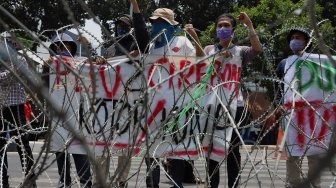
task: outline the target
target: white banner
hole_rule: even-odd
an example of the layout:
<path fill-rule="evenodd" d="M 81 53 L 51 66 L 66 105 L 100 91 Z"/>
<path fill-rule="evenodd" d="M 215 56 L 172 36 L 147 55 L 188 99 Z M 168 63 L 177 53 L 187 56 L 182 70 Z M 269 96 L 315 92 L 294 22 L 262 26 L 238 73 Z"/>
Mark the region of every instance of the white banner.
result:
<path fill-rule="evenodd" d="M 206 156 L 210 155 L 212 159 L 219 161 L 224 158 L 228 149 L 232 131 L 229 120 L 225 112 L 224 106 L 234 118 L 238 91 L 241 65 L 239 59 L 234 58 L 228 62 L 223 62 L 223 58 L 217 58 L 210 69 L 209 63 L 203 62 L 197 64 L 195 57 L 170 56 L 166 57 L 150 55 L 140 61 L 140 66 L 136 66 L 126 58 L 119 57 L 114 59 L 110 59 L 108 65 L 92 65 L 83 63 L 83 59 L 64 59 L 65 65 L 73 69 L 68 72 L 63 63 L 57 60 L 51 65 L 50 90 L 52 97 L 59 102 L 64 110 L 76 123 L 76 128 L 87 138 L 87 142 L 95 151 L 98 156 L 108 146 L 116 155 L 121 155 L 120 151 L 135 154 L 145 152 L 148 147 L 151 155 L 155 157 L 174 157 L 196 159 L 199 155 Z M 53 134 L 52 147 L 56 151 L 65 147 L 65 141 L 69 141 L 68 152 L 73 153 L 82 153 L 81 144 L 75 140 L 70 142 L 71 137 L 66 129 L 62 128 L 63 122 L 53 122 L 56 130 Z M 212 74 L 206 72 L 213 69 Z"/>
<path fill-rule="evenodd" d="M 290 56 L 287 60 L 285 68 L 285 75 L 284 79 L 285 83 L 285 106 L 288 110 L 288 114 L 291 109 L 295 109 L 293 117 L 287 116 L 286 119 L 286 126 L 289 120 L 290 124 L 288 134 L 286 141 L 290 155 L 295 156 L 312 155 L 326 153 L 329 147 L 331 134 L 336 121 L 336 95 L 335 91 L 336 79 L 336 70 L 334 65 L 329 60 L 327 56 L 318 54 L 310 54 L 306 53 L 301 57 L 295 56 Z M 294 85 L 293 89 L 290 89 L 290 85 Z"/>

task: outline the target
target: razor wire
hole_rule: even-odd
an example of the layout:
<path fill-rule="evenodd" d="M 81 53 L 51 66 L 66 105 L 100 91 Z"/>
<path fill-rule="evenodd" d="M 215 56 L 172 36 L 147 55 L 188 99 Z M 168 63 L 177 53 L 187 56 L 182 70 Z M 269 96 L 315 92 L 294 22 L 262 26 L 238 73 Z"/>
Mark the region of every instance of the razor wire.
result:
<path fill-rule="evenodd" d="M 281 154 L 284 144 L 281 145 L 277 159 L 270 159 L 275 161 L 275 167 L 268 163 L 269 158 L 274 155 L 274 151 L 267 153 L 264 149 L 265 147 L 260 143 L 270 132 L 280 124 L 285 115 L 279 118 L 260 134 L 258 135 L 257 140 L 253 145 L 250 150 L 245 149 L 241 156 L 245 156 L 240 170 L 241 181 L 236 183 L 243 187 L 248 187 L 251 182 L 260 187 L 266 186 L 262 182 L 262 171 L 266 170 L 271 181 L 271 187 L 277 187 L 279 180 L 282 186 L 287 184 L 285 177 L 279 175 L 277 170 Z M 107 119 L 117 116 L 116 122 L 118 122 L 118 126 L 113 126 L 109 129 L 105 131 L 106 125 L 98 120 L 95 110 L 95 102 L 106 103 L 106 101 L 97 99 L 90 101 L 86 101 L 92 109 L 87 112 L 89 116 L 93 116 L 97 121 L 101 131 L 111 132 L 110 137 L 103 137 L 104 142 L 112 143 L 104 148 L 104 153 L 111 161 L 113 167 L 116 163 L 116 152 L 123 152 L 124 148 L 119 151 L 112 151 L 111 148 L 114 144 L 113 134 L 119 134 L 124 131 L 123 126 L 129 122 L 133 115 L 126 115 L 120 112 L 116 115 L 117 109 L 122 109 L 127 107 L 127 95 L 129 91 L 129 86 L 133 80 L 140 77 L 145 81 L 145 75 L 141 74 L 146 57 L 145 55 L 133 64 L 139 71 L 126 83 L 122 83 L 123 90 L 127 91 L 124 96 L 114 101 L 115 105 L 112 113 L 107 115 Z M 51 128 L 50 121 L 54 120 L 50 112 L 54 111 L 63 119 L 64 115 L 60 109 L 52 105 L 52 101 L 48 93 L 42 93 L 42 97 L 35 97 L 29 102 L 35 107 L 33 116 L 26 125 L 11 125 L 14 127 L 27 127 L 24 133 L 15 137 L 10 138 L 6 143 L 11 143 L 18 139 L 26 134 L 44 134 L 48 135 L 55 131 Z M 56 162 L 49 151 L 50 139 L 47 135 L 43 140 L 44 145 L 35 161 L 34 167 L 36 178 L 42 177 L 43 174 L 50 174 L 49 168 Z M 150 88 L 145 84 L 141 85 L 140 90 L 139 99 L 134 106 L 129 107 L 128 114 L 135 114 L 135 111 L 141 109 L 141 111 L 137 113 L 143 116 L 147 116 L 152 113 L 147 107 L 151 104 L 153 100 L 149 94 L 149 91 L 154 90 L 163 83 L 168 81 L 171 77 L 169 77 L 165 80 L 161 80 L 156 86 Z M 136 157 L 142 159 L 136 170 L 131 172 L 128 177 L 128 182 L 135 182 L 136 187 L 144 187 L 145 175 L 141 173 L 141 167 L 146 157 L 150 157 L 149 148 L 154 143 L 148 143 L 150 139 L 150 134 L 145 135 L 146 145 L 140 147 L 140 154 Z M 271 102 L 258 117 L 253 117 L 253 119 L 248 125 L 240 126 L 241 121 L 237 123 L 231 122 L 227 127 L 233 127 L 236 132 L 240 131 L 247 128 L 262 128 L 260 126 L 265 124 L 266 120 L 270 117 L 275 114 L 277 107 L 273 107 Z M 158 131 L 163 134 L 159 134 L 154 139 L 158 139 L 167 134 L 166 129 L 169 124 L 168 120 L 178 118 L 178 111 L 171 111 L 161 125 L 162 125 Z M 32 70 L 31 74 L 23 75 L 19 72 L 13 72 L 16 78 L 27 79 L 26 89 L 32 84 L 32 80 L 36 79 L 42 74 Z M 118 178 L 122 171 L 115 173 L 114 166 L 107 175 L 109 180 L 103 187 L 117 186 Z M 103 177 L 104 173 L 101 169 L 93 153 L 90 156 L 93 174 L 99 174 L 98 178 Z M 192 95 L 196 96 L 192 102 L 198 105 L 197 99 L 206 94 L 201 91 L 192 92 L 188 87 L 184 87 L 184 95 Z M 201 168 L 194 166 L 195 174 L 205 180 L 209 180 L 204 176 L 212 176 L 206 173 L 206 164 Z M 285 84 L 282 80 L 271 77 L 256 77 L 252 79 L 274 83 Z M 163 157 L 159 160 L 155 160 L 155 165 L 159 165 L 161 171 L 172 180 L 163 162 L 166 157 Z M 322 166 L 328 166 L 332 168 L 332 162 L 334 155 L 334 150 L 330 149 L 324 161 L 329 161 Z M 192 109 L 192 114 L 184 125 L 179 125 L 175 133 L 177 133 L 188 125 L 192 117 L 196 115 L 196 111 Z M 139 122 L 134 130 L 135 134 L 142 131 L 148 133 L 148 129 Z M 138 148 L 130 147 L 128 151 L 124 154 L 130 161 L 134 157 L 131 153 Z M 86 143 L 85 138 L 81 134 L 74 130 L 69 131 L 75 134 L 75 138 L 81 140 L 81 142 Z M 96 38 L 93 34 L 76 25 L 76 30 Z M 75 25 L 69 25 L 56 30 L 51 30 L 51 32 L 60 33 Z M 333 177 L 333 180 L 324 184 L 333 187 L 335 180 L 334 170 L 330 170 L 333 172 L 329 176 Z M 42 34 L 48 31 L 44 31 L 39 34 L 35 34 L 35 39 L 42 38 L 46 39 L 50 42 L 50 39 Z M 189 135 L 198 141 L 198 137 L 207 136 L 212 136 L 211 132 L 198 135 Z M 249 110 L 255 103 L 249 100 L 245 106 L 245 111 Z M 38 87 L 33 87 L 31 95 L 41 94 Z M 73 72 L 81 83 L 85 83 L 83 79 L 77 71 Z M 225 159 L 220 162 L 221 166 L 218 166 L 222 173 L 225 166 Z M 304 99 L 309 108 L 314 110 L 316 108 L 306 99 Z M 180 73 L 191 67 L 186 67 L 173 75 L 172 77 L 177 77 Z M 242 141 L 242 147 L 247 148 L 241 135 L 237 134 L 238 138 Z M 208 159 L 201 153 L 199 161 L 205 161 Z M 88 63 L 92 68 L 92 58 L 88 56 Z M 58 178 L 56 182 L 50 183 L 50 187 L 57 186 Z M 107 64 L 103 66 L 111 67 L 116 73 L 117 70 L 111 65 Z M 247 81 L 242 80 L 240 85 L 248 85 Z M 268 70 L 274 73 L 274 69 L 265 65 Z M 15 33 L 17 29 L 9 29 L 10 33 Z M 25 27 L 19 30 L 30 33 Z M 72 185 L 79 184 L 78 180 L 74 180 Z M 323 41 L 318 37 L 317 41 L 323 45 Z M 87 118 L 84 124 L 89 125 L 90 123 Z M 29 58 L 28 54 L 22 53 L 28 60 Z M 72 93 L 67 93 L 67 97 L 71 98 Z M 330 125 L 332 135 L 334 135 L 334 130 Z M 222 178 L 221 185 L 227 181 Z M 90 92 L 90 88 L 85 88 L 86 92 Z M 295 95 L 299 95 L 299 91 L 294 91 Z M 75 112 L 77 109 L 72 107 L 71 111 Z M 19 128 L 15 128 L 9 131 L 17 131 Z M 323 169 L 321 168 L 316 173 L 321 173 Z M 42 41 L 36 40 L 37 43 L 42 44 Z M 22 180 L 22 184 L 30 180 Z M 32 124 L 37 124 L 37 126 L 32 128 Z M 183 98 L 183 95 L 175 97 L 178 98 Z M 324 118 L 316 112 L 318 117 Z M 283 144 L 286 137 L 286 133 L 283 139 Z M 206 84 L 201 82 L 193 84 Z M 71 175 L 76 177 L 76 172 Z M 312 26 L 316 26 L 312 20 Z M 207 57 L 204 59 L 210 59 L 213 57 Z M 51 76 L 47 72 L 43 74 Z M 258 155 L 262 155 L 262 158 L 258 158 Z M 49 181 L 55 181 L 48 177 Z M 41 84 L 36 86 L 44 87 Z M 99 45 L 109 41 L 104 41 Z M 195 63 L 203 62 L 200 60 Z M 251 95 L 248 91 L 247 96 Z M 270 57 L 264 57 L 266 60 Z M 39 58 L 45 61 L 47 59 Z M 204 183 L 208 185 L 209 181 Z M 115 41 L 113 38 L 109 40 Z M 246 114 L 242 117 L 246 118 Z M 295 111 L 292 108 L 292 113 Z M 303 176 L 306 173 L 302 172 Z M 27 77 L 34 77 L 32 79 Z M 335 89 L 331 91 L 334 93 Z M 187 111 L 190 109 L 183 109 Z M 21 178 L 23 179 L 24 173 Z M 335 60 L 329 60 L 332 62 Z M 330 148 L 333 148 L 332 144 Z M 201 187 L 202 185 L 196 185 Z"/>

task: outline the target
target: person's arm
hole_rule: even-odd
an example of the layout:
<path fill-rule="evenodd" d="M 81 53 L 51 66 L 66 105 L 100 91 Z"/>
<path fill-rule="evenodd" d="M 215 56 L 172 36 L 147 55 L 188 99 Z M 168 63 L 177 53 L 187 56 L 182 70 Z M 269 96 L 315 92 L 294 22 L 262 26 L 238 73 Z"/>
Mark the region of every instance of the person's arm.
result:
<path fill-rule="evenodd" d="M 259 53 L 255 51 L 252 47 L 244 46 L 240 46 L 240 47 L 242 51 L 241 50 L 242 62 L 244 64 L 250 62 L 256 58 L 257 57 Z"/>
<path fill-rule="evenodd" d="M 241 12 L 239 16 L 238 15 L 238 20 L 245 24 L 249 31 L 249 36 L 252 49 L 258 53 L 260 53 L 262 52 L 262 48 L 261 44 L 259 40 L 259 38 L 255 30 L 254 29 L 253 24 L 249 17 L 248 16 L 245 12 Z"/>
<path fill-rule="evenodd" d="M 190 35 L 193 39 L 195 46 L 196 52 L 196 56 L 199 57 L 205 56 L 205 53 L 202 47 L 198 36 L 192 24 L 186 24 L 185 27 L 185 29 Z"/>
<path fill-rule="evenodd" d="M 141 13 L 141 12 L 138 5 L 137 0 L 130 0 L 131 3 L 133 7 L 133 13 Z"/>
<path fill-rule="evenodd" d="M 149 32 L 147 30 L 146 26 L 145 21 L 142 15 L 138 5 L 137 0 L 130 0 L 131 3 L 133 7 L 133 24 L 135 35 L 136 40 L 139 46 L 139 50 L 143 53 L 145 52 L 150 40 Z"/>
<path fill-rule="evenodd" d="M 110 46 L 106 49 L 105 54 L 105 58 L 108 58 L 106 59 L 114 57 L 116 53 L 116 48 L 115 44 L 114 44 Z"/>
<path fill-rule="evenodd" d="M 28 66 L 26 59 L 22 56 L 18 56 L 15 58 L 11 60 L 16 62 L 14 62 L 8 63 L 10 67 L 11 70 L 17 73 L 20 73 L 20 71 L 26 71 Z M 7 69 L 3 67 L 1 72 L 0 73 L 0 84 L 3 83 L 1 84 L 9 85 L 16 82 L 15 79 L 16 79 L 13 74 L 12 74 L 10 70 L 7 70 Z M 11 63 L 12 65 L 12 66 L 10 65 Z"/>
<path fill-rule="evenodd" d="M 6 69 L 7 68 L 3 65 L 2 64 L 10 65 L 11 63 L 9 62 L 15 61 L 17 58 L 17 51 L 10 45 L 8 45 L 1 41 L 0 46 L 0 84 L 5 84 L 7 85 L 9 80 L 11 80 L 12 76 L 10 71 Z"/>
<path fill-rule="evenodd" d="M 77 41 L 79 44 L 83 44 L 85 48 L 84 48 L 87 52 L 87 58 L 89 59 L 91 57 L 95 64 L 106 64 L 107 62 L 105 58 L 101 56 L 100 57 L 97 53 L 93 48 L 92 45 L 89 41 L 85 36 L 79 36 L 77 37 Z"/>
<path fill-rule="evenodd" d="M 11 76 L 9 71 L 8 70 L 4 70 L 0 72 L 0 82 L 3 83 L 10 79 Z"/>

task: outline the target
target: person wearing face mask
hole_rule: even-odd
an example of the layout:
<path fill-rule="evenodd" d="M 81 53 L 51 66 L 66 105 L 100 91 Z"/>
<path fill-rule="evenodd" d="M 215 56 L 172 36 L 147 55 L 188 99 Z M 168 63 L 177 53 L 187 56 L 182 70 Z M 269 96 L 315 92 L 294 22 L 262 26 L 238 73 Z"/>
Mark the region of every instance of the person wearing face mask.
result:
<path fill-rule="evenodd" d="M 311 36 L 307 29 L 300 27 L 294 27 L 289 29 L 289 32 L 287 36 L 287 42 L 292 52 L 292 54 L 301 57 L 305 55 L 307 51 L 309 51 L 311 47 Z M 286 180 L 288 184 L 287 187 L 298 187 L 304 180 L 301 175 L 302 171 L 301 166 L 303 156 L 292 156 L 291 151 L 287 150 L 287 154 L 286 167 L 287 170 L 286 175 Z M 284 101 L 283 97 L 285 92 L 284 89 L 284 85 L 277 82 L 275 84 L 275 96 L 276 98 L 274 102 L 275 107 L 277 107 L 277 113 L 281 114 L 285 114 L 285 109 L 283 106 Z M 314 173 L 320 164 L 320 158 L 324 155 L 318 154 L 313 155 L 306 155 L 308 160 L 308 177 L 311 177 L 311 174 L 315 174 Z M 287 61 L 289 57 L 282 60 L 278 65 L 276 70 L 277 78 L 283 80 L 287 71 L 285 67 L 290 66 L 296 62 Z M 321 175 L 320 175 L 310 180 L 310 187 L 317 188 L 321 188 Z M 291 145 L 289 140 L 287 137 L 286 144 Z M 298 115 L 295 112 L 293 116 Z"/>
<path fill-rule="evenodd" d="M 19 46 L 16 39 L 7 31 L 0 34 L 0 115 L 1 119 L 0 124 L 0 172 L 1 170 L 0 183 L 3 188 L 10 188 L 8 172 L 7 148 L 9 141 L 15 142 L 19 154 L 23 172 L 26 180 L 24 185 L 21 184 L 20 187 L 28 188 L 36 188 L 36 178 L 33 167 L 34 165 L 34 159 L 27 134 L 28 126 L 27 122 L 25 118 L 24 105 L 26 102 L 26 96 L 25 89 L 15 76 L 14 74 L 18 74 L 20 79 L 25 79 L 20 76 L 22 71 L 28 68 L 28 66 L 26 58 L 18 54 L 17 50 Z"/>
<path fill-rule="evenodd" d="M 152 14 L 150 18 L 151 25 L 151 29 L 149 33 L 152 41 L 149 45 L 148 54 L 157 55 L 169 56 L 169 55 L 192 56 L 200 56 L 201 53 L 198 47 L 196 50 L 191 42 L 187 37 L 183 36 L 177 36 L 176 34 L 178 30 L 179 32 L 178 23 L 174 18 L 174 13 L 172 9 L 166 8 L 157 8 Z M 192 161 L 189 161 L 177 159 L 169 159 L 170 175 L 175 183 L 173 187 L 178 187 L 183 188 L 182 182 L 185 181 L 184 176 L 186 176 L 185 171 L 185 167 L 190 167 L 191 171 L 193 170 Z M 159 159 L 154 160 L 154 158 L 148 158 L 145 160 L 147 168 L 146 185 L 149 188 L 158 188 L 160 180 L 160 167 L 158 163 Z M 137 0 L 130 0 L 133 6 L 134 13 L 141 13 L 137 3 Z M 186 29 L 191 35 L 195 34 L 192 24 L 186 24 Z M 195 183 L 195 178 L 192 173 L 193 180 L 187 180 Z M 199 43 L 198 37 L 197 42 Z"/>
<path fill-rule="evenodd" d="M 152 25 L 150 36 L 154 42 L 150 47 L 149 54 L 158 55 L 171 55 L 194 56 L 195 54 L 195 50 L 191 42 L 186 37 L 182 36 L 175 36 L 177 29 L 178 22 L 174 20 L 174 12 L 167 8 L 160 8 L 155 10 L 150 18 Z M 193 172 L 191 162 L 179 159 L 168 159 L 168 170 L 171 177 L 175 183 L 173 187 L 178 187 L 183 188 L 183 185 L 182 185 L 185 174 L 186 167 L 190 167 L 188 168 L 191 169 L 191 176 L 194 177 L 192 173 Z M 158 174 L 153 173 L 153 176 L 158 175 L 156 179 L 160 178 L 159 169 L 157 169 Z M 147 178 L 147 188 L 150 184 Z"/>
<path fill-rule="evenodd" d="M 132 17 L 126 14 L 118 18 L 115 24 L 115 40 L 119 45 L 115 43 L 110 46 L 106 51 L 105 56 L 107 58 L 112 58 L 118 56 L 126 55 L 126 53 L 133 57 L 137 56 L 140 53 L 144 53 L 147 46 L 149 42 L 149 35 L 147 32 L 145 21 L 141 13 L 137 4 L 133 4 L 133 12 Z M 131 166 L 131 156 L 129 155 L 127 156 L 118 156 L 118 160 L 117 167 L 114 173 L 114 177 L 116 181 L 116 187 L 127 187 L 127 180 L 128 176 Z M 107 176 L 109 169 L 108 169 L 110 163 L 108 157 L 103 156 L 98 158 L 99 163 L 106 167 L 103 171 L 104 171 Z"/>
<path fill-rule="evenodd" d="M 171 9 L 165 8 L 157 8 L 152 14 L 150 18 L 152 25 L 150 36 L 154 42 L 150 47 L 149 54 L 158 55 L 171 55 L 192 56 L 196 56 L 196 51 L 190 40 L 184 36 L 177 36 L 176 33 L 178 30 L 178 22 L 174 20 L 174 13 Z M 193 170 L 193 161 L 190 161 L 172 158 L 167 160 L 168 162 L 169 173 L 174 182 L 173 188 L 178 187 L 183 188 L 183 182 L 196 183 L 201 181 L 194 177 Z"/>
<path fill-rule="evenodd" d="M 298 27 L 297 28 L 293 28 L 289 29 L 289 32 L 287 36 L 287 40 L 289 47 L 294 55 L 302 56 L 305 51 L 303 50 L 306 50 L 310 48 L 310 37 L 311 38 L 309 33 L 306 29 Z M 286 63 L 287 58 L 286 58 L 282 60 L 281 61 L 277 66 L 276 72 L 278 77 L 283 79 L 284 73 L 283 71 Z M 309 44 L 307 47 L 308 42 Z"/>
<path fill-rule="evenodd" d="M 305 52 L 305 51 L 310 49 L 311 47 L 311 37 L 308 31 L 304 28 L 298 27 L 293 27 L 295 28 L 290 28 L 287 37 L 287 42 L 290 49 L 293 54 L 293 55 L 302 56 Z M 275 98 L 274 105 L 275 107 L 279 106 L 279 108 L 282 112 L 283 109 L 281 105 L 282 103 L 282 94 L 284 93 L 283 88 L 283 84 L 280 84 L 277 82 L 274 83 L 275 91 Z M 285 67 L 287 60 L 287 58 L 281 60 L 276 69 L 276 74 L 279 79 L 283 79 L 283 78 L 285 74 Z"/>
<path fill-rule="evenodd" d="M 60 177 L 58 185 L 59 188 L 71 187 L 71 183 L 72 185 L 70 166 L 71 166 L 70 153 L 66 152 L 67 148 L 65 148 L 65 140 L 70 138 L 65 138 L 59 139 L 59 134 L 57 129 L 51 134 L 51 151 L 55 152 L 58 171 Z M 45 67 L 54 62 L 54 55 L 56 54 L 57 58 L 62 57 L 67 58 L 76 59 L 77 45 L 73 39 L 69 35 L 65 33 L 61 33 L 53 37 L 51 45 L 49 47 L 51 56 L 46 63 Z M 73 153 L 72 156 L 74 161 L 78 176 L 80 181 L 81 187 L 89 188 L 92 187 L 90 164 L 88 156 L 85 154 L 78 154 Z M 59 121 L 56 121 L 57 124 L 62 130 L 63 122 Z M 44 70 L 49 70 L 48 68 Z M 63 139 L 65 139 L 63 143 Z"/>
<path fill-rule="evenodd" d="M 125 15 L 119 18 L 118 18 L 116 22 L 115 23 L 115 33 L 116 41 L 127 51 L 125 52 L 130 52 L 136 50 L 136 42 L 133 38 L 131 34 L 131 30 L 133 25 L 133 19 L 129 15 Z M 114 173 L 114 177 L 115 177 L 117 183 L 117 187 L 124 188 L 122 187 L 127 187 L 127 180 L 128 176 L 131 166 L 131 158 L 128 156 L 118 156 L 118 160 L 117 167 Z M 107 50 L 107 58 L 115 57 L 118 56 L 125 55 L 125 54 L 120 47 L 115 44 L 112 44 Z M 105 156 L 100 158 L 100 162 L 103 157 L 104 161 L 101 167 L 105 168 L 109 168 L 110 164 L 110 163 L 109 159 Z M 108 174 L 109 171 L 110 170 L 106 169 L 104 174 Z"/>
<path fill-rule="evenodd" d="M 216 35 L 219 41 L 218 43 L 211 45 L 206 46 L 204 49 L 205 55 L 210 55 L 218 53 L 219 56 L 223 56 L 228 58 L 228 62 L 234 56 L 239 56 L 242 62 L 242 66 L 247 63 L 253 60 L 256 56 L 262 52 L 262 47 L 260 42 L 258 36 L 255 31 L 252 22 L 246 13 L 242 12 L 237 18 L 241 22 L 247 27 L 249 35 L 251 46 L 238 46 L 232 43 L 233 38 L 237 23 L 236 18 L 229 14 L 223 14 L 219 16 L 216 20 L 215 24 L 216 28 Z M 239 149 L 240 141 L 235 131 L 233 131 L 228 155 L 227 158 L 228 186 L 231 188 L 239 186 L 240 175 L 239 175 L 241 160 Z M 219 168 L 219 163 L 213 160 L 209 159 L 208 162 L 208 170 L 210 178 L 210 188 L 218 188 L 220 179 Z M 244 110 L 244 102 L 241 90 L 240 88 L 239 91 L 237 105 L 237 110 L 235 119 L 236 123 L 241 122 L 248 122 L 243 118 Z"/>
<path fill-rule="evenodd" d="M 115 41 L 119 43 L 119 46 L 115 43 L 108 47 L 105 54 L 105 58 L 109 58 L 117 56 L 126 55 L 124 50 L 134 57 L 138 55 L 140 51 L 142 54 L 145 50 L 149 41 L 149 35 L 148 35 L 143 15 L 137 12 L 137 8 L 133 8 L 133 12 L 132 17 L 126 14 L 118 18 L 115 24 Z"/>
<path fill-rule="evenodd" d="M 130 32 L 132 28 L 133 22 L 132 18 L 128 15 L 126 15 L 119 17 L 115 22 L 115 38 L 118 43 L 126 50 L 129 52 L 135 49 L 136 45 L 134 40 L 130 34 Z M 118 45 L 114 43 L 115 44 L 113 44 L 107 48 L 105 56 L 107 58 L 109 58 L 117 56 L 125 55 Z"/>
<path fill-rule="evenodd" d="M 150 18 L 152 25 L 150 33 L 151 39 L 155 42 L 150 45 L 149 54 L 158 55 L 173 55 L 190 56 L 194 56 L 196 52 L 194 47 L 189 39 L 184 36 L 177 36 L 176 33 L 178 30 L 178 22 L 174 20 L 174 13 L 171 9 L 165 8 L 157 8 L 152 14 Z"/>

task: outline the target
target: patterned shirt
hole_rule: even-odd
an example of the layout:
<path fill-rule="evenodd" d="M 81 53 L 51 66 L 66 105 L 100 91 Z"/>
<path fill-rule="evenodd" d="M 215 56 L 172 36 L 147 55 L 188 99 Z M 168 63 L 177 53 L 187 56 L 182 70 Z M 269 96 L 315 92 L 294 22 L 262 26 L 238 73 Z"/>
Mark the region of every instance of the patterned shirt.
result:
<path fill-rule="evenodd" d="M 26 98 L 24 89 L 21 84 L 17 81 L 13 74 L 8 70 L 0 63 L 0 106 L 1 108 L 11 106 L 22 104 L 26 103 Z M 18 58 L 13 61 L 17 60 L 19 65 L 20 66 L 16 66 L 14 62 L 9 62 L 11 61 L 4 62 L 15 72 L 17 72 L 21 67 L 22 66 L 27 66 L 27 64 L 26 59 L 22 56 L 18 56 L 16 57 Z"/>

